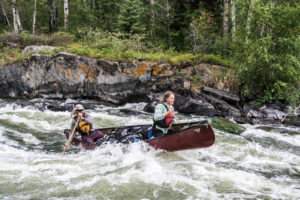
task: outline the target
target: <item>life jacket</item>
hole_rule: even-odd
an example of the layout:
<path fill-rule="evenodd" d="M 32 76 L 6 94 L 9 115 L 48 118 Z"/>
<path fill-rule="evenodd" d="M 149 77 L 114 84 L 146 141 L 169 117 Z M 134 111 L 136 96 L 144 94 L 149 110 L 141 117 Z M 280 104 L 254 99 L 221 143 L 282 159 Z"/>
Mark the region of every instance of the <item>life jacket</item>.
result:
<path fill-rule="evenodd" d="M 80 120 L 78 123 L 77 128 L 78 132 L 82 135 L 89 135 L 92 128 L 92 125 L 87 122 L 83 120 Z"/>
<path fill-rule="evenodd" d="M 169 113 L 166 117 L 165 115 L 165 118 L 160 120 L 154 120 L 153 118 L 154 123 L 153 125 L 153 129 L 155 129 L 157 125 L 158 126 L 162 128 L 167 128 L 169 127 L 171 123 L 174 118 L 174 116 L 170 114 Z M 169 111 L 168 107 L 164 104 L 161 105 L 164 105 L 167 110 L 168 111 Z"/>

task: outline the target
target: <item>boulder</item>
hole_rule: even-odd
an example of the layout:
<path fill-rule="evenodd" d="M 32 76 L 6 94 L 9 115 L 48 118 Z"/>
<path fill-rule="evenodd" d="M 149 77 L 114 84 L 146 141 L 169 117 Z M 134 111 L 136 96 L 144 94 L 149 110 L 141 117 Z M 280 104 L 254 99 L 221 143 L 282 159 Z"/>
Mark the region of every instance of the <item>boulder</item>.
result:
<path fill-rule="evenodd" d="M 216 109 L 218 111 L 224 115 L 225 116 L 230 116 L 237 117 L 237 118 L 241 116 L 241 112 L 236 108 L 230 105 L 226 102 L 222 100 L 216 98 L 205 94 L 201 94 L 201 97 L 206 101 L 213 105 Z"/>
<path fill-rule="evenodd" d="M 22 51 L 22 54 L 32 53 L 34 54 L 38 54 L 40 51 L 51 52 L 53 51 L 58 48 L 51 46 L 29 46 L 25 47 Z"/>
<path fill-rule="evenodd" d="M 300 118 L 297 116 L 286 116 L 286 117 L 283 121 L 283 123 L 287 125 L 291 125 L 300 127 Z"/>
<path fill-rule="evenodd" d="M 224 118 L 213 118 L 212 117 L 211 122 L 212 127 L 222 131 L 227 132 L 232 134 L 236 134 L 239 135 L 246 130 L 243 126 L 240 125 L 230 121 L 228 119 Z"/>
<path fill-rule="evenodd" d="M 218 116 L 222 115 L 213 108 L 215 107 L 206 102 L 193 99 L 177 95 L 175 95 L 175 97 L 174 108 L 179 112 L 186 114 L 196 114 L 204 116 L 210 116 L 210 117 L 214 116 Z"/>
<path fill-rule="evenodd" d="M 249 105 L 244 105 L 243 111 L 245 116 L 249 118 L 264 119 L 273 121 L 276 120 L 281 120 L 284 118 L 285 114 L 285 113 L 278 109 L 282 109 L 273 105 L 265 105 L 259 108 L 256 108 Z"/>
<path fill-rule="evenodd" d="M 209 94 L 223 100 L 228 101 L 234 103 L 240 102 L 240 97 L 238 95 L 227 92 L 221 90 L 208 87 L 203 87 L 202 91 L 207 94 Z"/>

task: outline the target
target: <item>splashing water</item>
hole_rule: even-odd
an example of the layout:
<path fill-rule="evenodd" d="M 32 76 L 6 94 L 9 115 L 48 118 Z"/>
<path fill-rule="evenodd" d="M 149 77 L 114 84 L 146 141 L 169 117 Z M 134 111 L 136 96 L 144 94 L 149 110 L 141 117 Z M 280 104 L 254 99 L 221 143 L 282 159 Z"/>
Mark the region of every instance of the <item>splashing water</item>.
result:
<path fill-rule="evenodd" d="M 247 130 L 240 136 L 230 134 L 215 130 L 216 138 L 215 144 L 209 148 L 175 152 L 171 153 L 157 150 L 147 150 L 146 143 L 135 143 L 129 146 L 125 152 L 123 145 L 111 145 L 90 151 L 70 146 L 65 156 L 61 156 L 66 140 L 62 132 L 64 128 L 69 128 L 71 123 L 70 112 L 57 112 L 46 110 L 42 112 L 33 105 L 27 106 L 20 106 L 12 101 L 0 107 L 0 199 L 144 199 L 186 199 L 190 200 L 195 199 L 300 199 L 300 135 L 288 135 L 258 130 L 252 125 L 246 125 Z M 92 115 L 95 127 L 105 127 L 125 125 L 148 124 L 152 123 L 152 116 L 147 114 L 127 115 L 118 111 L 123 108 L 141 111 L 145 104 L 127 104 L 121 107 L 115 107 L 100 105 L 93 110 L 86 110 Z M 204 119 L 199 116 L 187 116 L 179 115 L 179 118 L 189 121 Z M 291 131 L 300 132 L 298 128 L 288 127 Z"/>

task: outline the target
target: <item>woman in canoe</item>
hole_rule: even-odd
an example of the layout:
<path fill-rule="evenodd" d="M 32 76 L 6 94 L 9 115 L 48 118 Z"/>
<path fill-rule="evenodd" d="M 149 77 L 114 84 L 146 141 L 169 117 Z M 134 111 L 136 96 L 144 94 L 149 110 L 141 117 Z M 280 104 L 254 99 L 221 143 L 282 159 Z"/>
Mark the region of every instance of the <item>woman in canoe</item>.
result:
<path fill-rule="evenodd" d="M 71 132 L 75 127 L 75 132 L 77 132 L 81 134 L 82 140 L 90 144 L 94 144 L 96 140 L 103 137 L 105 135 L 104 134 L 97 130 L 93 130 L 92 127 L 92 118 L 89 114 L 85 112 L 83 107 L 81 104 L 77 104 L 74 108 L 71 114 L 71 115 L 73 118 L 72 122 L 71 123 Z"/>
<path fill-rule="evenodd" d="M 170 130 L 172 124 L 176 124 L 177 123 L 175 120 L 174 109 L 173 105 L 175 98 L 174 93 L 170 91 L 166 91 L 163 95 L 163 96 L 159 104 L 155 107 L 154 118 L 154 122 L 152 130 L 152 133 L 154 137 L 159 137 L 167 134 L 171 134 L 173 130 Z"/>

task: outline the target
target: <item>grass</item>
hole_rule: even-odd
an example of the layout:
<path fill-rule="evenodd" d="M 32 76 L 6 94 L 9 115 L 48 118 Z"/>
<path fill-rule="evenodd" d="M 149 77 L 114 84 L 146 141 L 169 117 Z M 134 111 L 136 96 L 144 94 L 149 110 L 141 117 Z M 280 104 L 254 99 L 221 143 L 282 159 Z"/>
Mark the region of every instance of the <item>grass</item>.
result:
<path fill-rule="evenodd" d="M 128 39 L 122 39 L 118 34 L 99 32 L 94 32 L 82 34 L 82 38 L 76 40 L 75 36 L 68 33 L 60 32 L 50 35 L 32 35 L 27 32 L 17 33 L 12 32 L 10 33 L 4 33 L 0 35 L 0 47 L 1 51 L 0 65 L 6 65 L 18 62 L 29 56 L 27 55 L 22 55 L 20 50 L 9 50 L 4 47 L 8 44 L 14 43 L 20 46 L 35 45 L 49 45 L 59 47 L 58 50 L 49 52 L 45 51 L 41 51 L 38 53 L 43 54 L 54 55 L 60 51 L 64 51 L 82 56 L 100 59 L 123 62 L 132 62 L 137 58 L 147 62 L 160 63 L 169 63 L 175 65 L 191 65 L 203 61 L 212 64 L 217 64 L 229 67 L 232 65 L 230 61 L 223 59 L 219 56 L 210 54 L 211 55 L 194 55 L 190 53 L 178 52 L 171 50 L 163 50 L 158 47 L 154 48 L 146 48 L 146 45 L 142 41 L 142 36 L 134 36 Z"/>
<path fill-rule="evenodd" d="M 23 55 L 25 54 L 22 54 L 20 49 L 9 49 L 3 50 L 2 48 L 2 51 L 0 53 L 0 66 L 10 65 L 16 63 L 21 63 L 23 59 L 28 58 L 29 56 L 29 54 Z"/>

